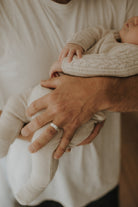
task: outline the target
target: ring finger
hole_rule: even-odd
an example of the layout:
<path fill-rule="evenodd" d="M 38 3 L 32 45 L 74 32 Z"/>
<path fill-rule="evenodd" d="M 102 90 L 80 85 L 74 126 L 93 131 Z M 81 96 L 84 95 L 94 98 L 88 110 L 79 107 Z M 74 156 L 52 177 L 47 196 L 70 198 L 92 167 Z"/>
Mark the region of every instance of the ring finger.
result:
<path fill-rule="evenodd" d="M 55 134 L 59 131 L 50 125 L 47 127 L 45 128 L 47 129 L 44 129 L 41 135 L 34 141 L 32 143 L 29 147 L 29 151 L 32 153 L 35 153 L 36 152 L 46 145 L 55 135 Z"/>
<path fill-rule="evenodd" d="M 52 120 L 52 114 L 50 114 L 46 111 L 42 112 L 39 116 L 38 114 L 34 119 L 32 119 L 30 123 L 25 126 L 21 131 L 21 134 L 24 136 L 29 136 L 29 135 L 37 130 L 43 126 L 48 123 Z"/>

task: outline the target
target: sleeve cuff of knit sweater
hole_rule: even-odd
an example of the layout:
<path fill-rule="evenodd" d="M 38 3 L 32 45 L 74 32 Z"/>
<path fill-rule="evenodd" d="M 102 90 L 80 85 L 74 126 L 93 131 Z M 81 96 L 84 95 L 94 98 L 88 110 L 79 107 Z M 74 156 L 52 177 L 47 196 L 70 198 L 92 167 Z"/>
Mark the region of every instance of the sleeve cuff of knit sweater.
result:
<path fill-rule="evenodd" d="M 76 56 L 74 57 L 73 58 L 72 62 L 69 63 L 68 61 L 68 57 L 64 58 L 61 65 L 62 70 L 65 74 L 74 75 L 78 76 L 78 74 L 77 70 L 74 70 L 73 68 L 74 60 L 76 63 L 76 60 L 78 60 Z"/>

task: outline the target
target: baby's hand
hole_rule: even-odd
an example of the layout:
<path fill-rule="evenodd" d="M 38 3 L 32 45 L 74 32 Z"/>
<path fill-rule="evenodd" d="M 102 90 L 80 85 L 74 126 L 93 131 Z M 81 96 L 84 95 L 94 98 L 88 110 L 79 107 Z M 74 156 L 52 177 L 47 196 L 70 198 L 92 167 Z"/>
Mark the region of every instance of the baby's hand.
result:
<path fill-rule="evenodd" d="M 82 47 L 76 44 L 74 44 L 68 43 L 63 49 L 61 52 L 60 56 L 59 57 L 59 61 L 62 62 L 63 58 L 67 57 L 68 55 L 68 62 L 71 62 L 73 58 L 74 55 L 77 55 L 78 58 L 81 58 L 82 57 L 83 49 Z"/>
<path fill-rule="evenodd" d="M 68 56 L 68 62 L 71 62 L 74 55 L 77 55 L 78 58 L 81 58 L 82 57 L 83 49 L 82 47 L 76 44 L 74 44 L 68 43 L 63 49 L 61 52 L 60 56 L 59 57 L 58 61 L 55 62 L 51 67 L 49 74 L 51 78 L 59 76 L 59 72 L 63 72 L 61 66 L 61 64 L 64 58 Z"/>
<path fill-rule="evenodd" d="M 56 77 L 60 76 L 59 75 L 59 72 L 62 72 L 61 63 L 60 61 L 57 61 L 51 66 L 49 74 L 51 78 Z"/>

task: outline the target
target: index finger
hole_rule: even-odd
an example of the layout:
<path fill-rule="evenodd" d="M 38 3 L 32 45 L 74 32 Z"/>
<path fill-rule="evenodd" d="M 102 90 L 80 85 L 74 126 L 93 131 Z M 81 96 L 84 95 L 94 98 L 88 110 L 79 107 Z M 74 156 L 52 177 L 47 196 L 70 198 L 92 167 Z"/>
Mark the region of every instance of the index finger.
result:
<path fill-rule="evenodd" d="M 26 113 L 28 116 L 32 116 L 38 112 L 39 111 L 47 108 L 46 104 L 46 100 L 48 96 L 48 95 L 49 94 L 45 95 L 38 99 L 32 102 L 28 108 L 27 107 Z"/>
<path fill-rule="evenodd" d="M 67 48 L 63 49 L 63 50 L 60 55 L 58 59 L 58 61 L 62 62 L 63 58 L 65 58 L 68 54 L 69 50 L 70 49 Z"/>
<path fill-rule="evenodd" d="M 35 132 L 35 131 L 39 129 L 48 123 L 52 120 L 52 114 L 48 113 L 48 112 L 46 109 L 45 111 L 41 113 L 42 114 L 36 116 L 35 118 L 30 121 L 32 122 L 30 122 L 22 128 L 21 133 L 23 136 L 28 136 Z"/>

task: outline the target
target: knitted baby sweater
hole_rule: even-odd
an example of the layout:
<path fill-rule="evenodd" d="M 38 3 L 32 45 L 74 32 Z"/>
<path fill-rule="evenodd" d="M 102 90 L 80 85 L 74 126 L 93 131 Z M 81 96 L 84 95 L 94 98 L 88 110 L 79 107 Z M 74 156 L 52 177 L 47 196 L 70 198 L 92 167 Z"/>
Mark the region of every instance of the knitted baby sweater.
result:
<path fill-rule="evenodd" d="M 125 43 L 121 43 L 120 41 L 120 37 L 119 32 L 118 32 L 114 30 L 107 30 L 102 27 L 97 27 L 93 28 L 89 28 L 83 31 L 76 33 L 69 41 L 68 39 L 68 43 L 72 43 L 80 45 L 84 50 L 85 51 L 85 55 L 80 59 L 78 59 L 75 55 L 72 62 L 68 64 L 67 58 L 64 59 L 62 64 L 62 68 L 64 73 L 73 75 L 78 76 L 88 77 L 93 76 L 114 76 L 125 77 L 133 75 L 138 73 L 138 46 L 136 45 Z"/>

